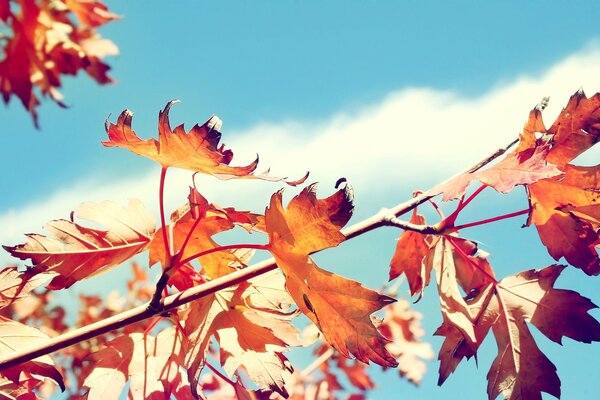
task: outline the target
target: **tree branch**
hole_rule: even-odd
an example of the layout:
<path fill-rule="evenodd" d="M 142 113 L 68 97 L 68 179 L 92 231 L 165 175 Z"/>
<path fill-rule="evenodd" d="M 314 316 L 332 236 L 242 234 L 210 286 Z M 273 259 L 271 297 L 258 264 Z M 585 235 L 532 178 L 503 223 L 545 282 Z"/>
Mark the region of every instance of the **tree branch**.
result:
<path fill-rule="evenodd" d="M 204 297 L 273 270 L 277 268 L 276 261 L 272 258 L 246 268 L 167 297 L 160 302 L 160 307 L 150 307 L 150 302 L 113 316 L 49 339 L 46 343 L 31 347 L 25 351 L 15 352 L 0 359 L 0 370 L 5 369 L 36 358 L 65 348 L 72 345 L 166 312 L 197 299 Z M 423 193 L 388 210 L 384 209 L 375 215 L 349 227 L 341 231 L 348 240 L 383 226 L 397 225 L 389 219 L 392 214 L 397 218 L 438 194 Z M 505 147 L 498 150 L 470 168 L 465 172 L 473 172 L 481 168 L 503 154 L 519 140 L 515 140 Z M 407 226 L 405 222 L 400 221 L 401 225 Z"/>

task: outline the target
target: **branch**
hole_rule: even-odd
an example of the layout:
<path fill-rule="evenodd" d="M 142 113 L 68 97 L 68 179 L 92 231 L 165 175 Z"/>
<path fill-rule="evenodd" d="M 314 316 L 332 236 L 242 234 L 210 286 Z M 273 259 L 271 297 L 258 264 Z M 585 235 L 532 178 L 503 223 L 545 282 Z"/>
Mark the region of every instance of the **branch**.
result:
<path fill-rule="evenodd" d="M 216 292 L 271 271 L 277 268 L 274 257 L 246 268 L 229 274 L 176 294 L 166 297 L 157 308 L 151 307 L 149 302 L 132 309 L 52 338 L 43 344 L 31 347 L 27 350 L 8 354 L 0 360 L 0 370 L 8 368 L 60 350 L 72 345 L 149 318 L 156 315 L 160 315 L 192 301 L 212 294 Z M 417 196 L 388 210 L 383 210 L 375 215 L 349 227 L 341 231 L 348 240 L 383 226 L 390 226 L 390 215 L 399 216 L 404 214 L 437 195 L 424 193 Z M 483 167 L 504 153 L 519 140 L 515 140 L 504 148 L 498 150 L 466 171 L 473 172 Z M 400 222 L 405 226 L 405 222 Z"/>

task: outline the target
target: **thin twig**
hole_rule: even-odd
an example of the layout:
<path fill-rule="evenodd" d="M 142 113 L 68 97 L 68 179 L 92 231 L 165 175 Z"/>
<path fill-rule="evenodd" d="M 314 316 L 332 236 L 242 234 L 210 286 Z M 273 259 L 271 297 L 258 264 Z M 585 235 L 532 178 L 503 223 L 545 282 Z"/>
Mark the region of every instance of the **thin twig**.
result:
<path fill-rule="evenodd" d="M 313 372 L 322 364 L 330 359 L 333 355 L 335 351 L 331 346 L 329 349 L 322 354 L 309 365 L 300 372 L 302 378 L 306 378 Z"/>
<path fill-rule="evenodd" d="M 72 345 L 149 318 L 153 316 L 162 314 L 192 301 L 209 295 L 273 270 L 277 268 L 276 261 L 272 258 L 246 268 L 167 297 L 160 302 L 158 308 L 150 307 L 150 302 L 80 328 L 65 333 L 50 339 L 43 344 L 32 346 L 25 350 L 5 355 L 0 361 L 0 370 L 8 368 L 60 350 Z M 391 213 L 397 217 L 402 215 L 435 196 L 431 194 L 421 194 L 384 212 L 379 213 L 341 231 L 348 240 L 390 223 L 385 220 Z M 506 147 L 497 151 L 472 167 L 467 172 L 476 171 L 503 154 L 518 141 L 514 141 Z"/>

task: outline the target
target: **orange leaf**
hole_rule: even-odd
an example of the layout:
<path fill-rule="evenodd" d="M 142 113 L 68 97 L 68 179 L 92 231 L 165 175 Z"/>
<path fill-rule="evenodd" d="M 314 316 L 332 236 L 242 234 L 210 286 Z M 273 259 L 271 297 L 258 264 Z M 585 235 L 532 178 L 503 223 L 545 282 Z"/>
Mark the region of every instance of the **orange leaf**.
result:
<path fill-rule="evenodd" d="M 94 28 L 105 24 L 111 21 L 120 19 L 121 18 L 109 11 L 105 5 L 99 1 L 91 0 L 65 0 L 66 5 L 77 17 L 81 23 Z"/>
<path fill-rule="evenodd" d="M 544 180 L 529 186 L 529 198 L 531 206 L 531 210 L 528 223 L 536 225 L 541 239 L 551 256 L 558 261 L 562 256 L 571 264 L 581 269 L 588 275 L 600 275 L 600 261 L 596 247 L 600 238 L 598 231 L 598 217 L 600 213 L 600 194 L 597 189 L 600 185 L 600 166 L 592 167 L 580 167 L 569 165 L 564 165 L 565 174 L 561 178 Z"/>
<path fill-rule="evenodd" d="M 518 151 L 536 151 L 540 148 L 549 149 L 545 160 L 555 164 L 564 172 L 563 176 L 538 181 L 529 185 L 530 216 L 527 224 L 535 224 L 541 239 L 551 256 L 557 260 L 563 257 L 571 264 L 581 269 L 588 275 L 596 275 L 600 273 L 600 262 L 596 248 L 600 239 L 598 235 L 600 208 L 598 188 L 600 184 L 600 166 L 588 167 L 578 167 L 568 163 L 587 150 L 600 140 L 600 93 L 588 98 L 580 90 L 573 95 L 552 126 L 547 131 L 542 121 L 539 107 L 533 110 L 521 136 Z"/>
<path fill-rule="evenodd" d="M 128 207 L 123 208 L 114 203 L 107 201 L 100 203 L 82 203 L 72 215 L 103 225 L 106 229 L 89 228 L 73 221 L 61 220 L 54 220 L 44 226 L 54 237 L 48 237 L 36 234 L 28 234 L 29 242 L 16 246 L 4 246 L 4 248 L 14 256 L 24 260 L 30 258 L 36 272 L 50 272 L 58 274 L 48 286 L 53 289 L 60 289 L 69 287 L 77 281 L 105 271 L 122 263 L 145 249 L 155 229 L 152 218 L 144 209 L 138 200 L 130 200 Z"/>
<path fill-rule="evenodd" d="M 4 317 L 0 316 L 0 358 L 15 352 L 24 350 L 33 346 L 42 345 L 48 341 L 49 337 L 37 329 L 22 324 Z M 54 363 L 50 357 L 46 355 L 10 368 L 3 369 L 1 373 L 17 385 L 21 380 L 21 375 L 23 371 L 39 380 L 46 378 L 50 379 L 60 386 L 64 392 L 65 388 L 62 376 L 54 366 Z"/>
<path fill-rule="evenodd" d="M 420 322 L 422 318 L 420 313 L 410 309 L 410 304 L 406 299 L 402 299 L 387 308 L 380 330 L 391 342 L 385 346 L 398 360 L 398 368 L 400 375 L 406 378 L 412 383 L 416 385 L 420 384 L 427 367 L 423 360 L 429 360 L 433 358 L 433 351 L 430 344 L 421 341 L 421 337 L 425 334 Z"/>
<path fill-rule="evenodd" d="M 171 245 L 178 259 L 182 260 L 201 252 L 220 247 L 211 237 L 217 234 L 232 229 L 235 225 L 240 226 L 250 231 L 263 225 L 263 218 L 259 215 L 244 211 L 239 211 L 229 208 L 224 209 L 212 204 L 205 206 L 197 219 L 193 214 L 199 210 L 197 206 L 190 208 L 188 203 L 171 214 L 171 220 L 172 224 L 167 226 L 168 228 Z M 226 250 L 212 253 L 199 257 L 198 259 L 205 273 L 212 279 L 220 277 L 234 271 L 234 264 L 240 264 L 240 259 L 236 256 L 234 251 Z M 162 228 L 159 228 L 149 245 L 149 262 L 150 266 L 160 261 L 165 269 L 169 264 L 165 250 L 162 235 Z M 183 252 L 180 251 L 188 234 L 194 228 Z"/>
<path fill-rule="evenodd" d="M 189 341 L 186 345 L 186 358 L 185 363 L 193 389 L 197 386 L 200 373 L 205 363 L 206 355 L 212 336 L 217 338 L 221 352 L 221 362 L 226 372 L 231 376 L 241 367 L 245 369 L 249 376 L 260 388 L 275 391 L 286 397 L 283 377 L 293 369 L 281 352 L 287 351 L 287 346 L 299 344 L 297 330 L 289 323 L 294 314 L 285 313 L 291 300 L 283 288 L 283 279 L 279 273 L 272 273 L 251 280 L 247 283 L 236 287 L 226 289 L 191 303 L 190 310 L 181 314 L 185 317 L 185 330 Z M 253 304 L 263 304 L 263 308 L 253 308 Z"/>
<path fill-rule="evenodd" d="M 421 234 L 417 232 L 405 230 L 401 235 L 397 243 L 395 252 L 390 264 L 391 267 L 389 277 L 390 281 L 404 273 L 409 284 L 411 296 L 423 292 L 424 288 L 428 285 L 430 280 L 431 270 L 426 270 L 426 266 L 422 261 L 429 249 L 428 240 L 430 240 L 430 236 Z M 421 225 L 425 225 L 425 218 L 415 212 L 409 221 L 414 224 Z"/>
<path fill-rule="evenodd" d="M 588 299 L 573 291 L 554 289 L 554 283 L 564 268 L 560 266 L 550 266 L 540 271 L 530 270 L 505 278 L 497 284 L 491 284 L 474 299 L 468 302 L 469 311 L 473 318 L 476 335 L 475 346 L 466 345 L 468 341 L 455 327 L 446 322 L 435 334 L 447 336 L 440 352 L 440 384 L 454 370 L 462 358 L 473 356 L 488 332 L 492 327 L 498 346 L 498 354 L 488 374 L 488 397 L 494 400 L 500 393 L 507 399 L 541 399 L 541 391 L 558 397 L 560 393 L 560 382 L 554 366 L 537 346 L 526 324 L 526 320 L 534 325 L 545 335 L 552 340 L 560 343 L 563 336 L 587 343 L 600 340 L 600 325 L 587 311 L 597 307 Z"/>
<path fill-rule="evenodd" d="M 12 13 L 11 8 L 0 10 L 1 16 L 12 35 L 7 38 L 7 43 L 3 51 L 5 57 L 0 63 L 0 89 L 5 103 L 8 103 L 12 95 L 16 95 L 30 113 L 37 127 L 37 108 L 39 101 L 35 94 L 35 87 L 39 88 L 43 96 L 49 96 L 62 107 L 62 96 L 57 90 L 61 85 L 61 75 L 75 75 L 81 70 L 85 71 L 100 84 L 112 83 L 112 79 L 107 74 L 110 67 L 101 61 L 104 56 L 117 54 L 118 50 L 112 42 L 100 38 L 98 34 L 88 26 L 76 26 L 71 17 L 71 11 L 63 2 L 23 0 L 19 2 L 19 12 Z M 93 7 L 96 17 L 101 14 L 110 15 L 105 6 L 98 2 L 93 2 Z M 80 7 L 87 0 L 68 0 L 70 6 L 77 6 L 77 15 L 83 17 Z M 91 26 L 97 26 L 100 21 L 96 19 L 93 25 L 90 21 L 91 14 L 87 14 Z"/>
<path fill-rule="evenodd" d="M 31 271 L 19 272 L 16 267 L 5 267 L 0 273 L 0 308 L 3 308 L 24 297 L 29 296 L 32 291 L 43 284 L 49 279 L 56 275 L 52 273 L 44 274 L 42 273 L 36 274 Z"/>
<path fill-rule="evenodd" d="M 186 132 L 183 124 L 172 130 L 169 121 L 169 112 L 172 105 L 179 101 L 174 100 L 169 102 L 159 114 L 158 132 L 159 140 L 153 138 L 146 140 L 140 139 L 131 127 L 133 113 L 128 110 L 124 110 L 119 117 L 116 124 L 106 122 L 106 131 L 110 140 L 101 143 L 108 147 L 121 147 L 158 162 L 163 168 L 174 167 L 191 170 L 216 176 L 221 179 L 244 178 L 251 178 L 275 181 L 285 180 L 285 178 L 270 177 L 266 173 L 257 175 L 253 174 L 258 164 L 258 156 L 254 162 L 244 166 L 230 166 L 233 156 L 233 152 L 225 148 L 224 144 L 220 144 L 222 120 L 214 116 L 200 126 L 196 125 Z M 290 183 L 290 185 L 297 185 L 303 183 L 307 176 L 301 179 Z"/>
<path fill-rule="evenodd" d="M 181 348 L 182 335 L 172 326 L 161 331 L 156 337 L 139 333 L 134 333 L 116 338 L 109 342 L 99 351 L 91 355 L 92 370 L 85 380 L 83 386 L 88 389 L 87 399 L 115 399 L 119 397 L 127 382 L 129 382 L 128 392 L 129 398 L 168 398 L 172 395 L 177 395 L 178 399 L 193 399 L 185 374 L 181 370 L 184 355 Z"/>
<path fill-rule="evenodd" d="M 363 362 L 373 361 L 384 366 L 397 366 L 394 357 L 385 349 L 386 339 L 377 331 L 371 319 L 371 314 L 395 300 L 363 287 L 358 283 L 319 269 L 308 255 L 313 252 L 337 245 L 343 241 L 345 237 L 340 231 L 350 218 L 353 209 L 351 192 L 348 186 L 325 199 L 317 199 L 315 193 L 315 185 L 311 185 L 291 200 L 287 208 L 283 209 L 281 192 L 274 194 L 265 214 L 266 226 L 270 241 L 270 250 L 286 276 L 286 286 L 298 306 L 319 328 L 329 343 L 348 358 L 351 354 Z"/>
<path fill-rule="evenodd" d="M 566 164 L 591 147 L 600 140 L 600 92 L 588 99 L 581 89 L 573 95 L 552 126 L 549 128 L 547 133 L 552 136 L 553 145 L 547 158 L 549 162 L 559 165 Z"/>

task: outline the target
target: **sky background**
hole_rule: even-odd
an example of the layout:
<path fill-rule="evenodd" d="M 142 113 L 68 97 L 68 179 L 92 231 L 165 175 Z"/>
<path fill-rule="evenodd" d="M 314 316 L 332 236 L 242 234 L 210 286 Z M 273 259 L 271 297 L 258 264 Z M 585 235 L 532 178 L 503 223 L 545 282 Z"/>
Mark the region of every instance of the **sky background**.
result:
<path fill-rule="evenodd" d="M 484 4 L 472 1 L 345 1 L 175 2 L 107 1 L 110 8 L 124 19 L 109 24 L 100 32 L 119 46 L 121 55 L 108 59 L 116 85 L 100 87 L 85 76 L 65 79 L 62 92 L 70 109 L 62 110 L 47 100 L 39 109 L 41 130 L 37 130 L 16 98 L 8 107 L 0 107 L 3 130 L 0 163 L 4 175 L 0 207 L 0 243 L 21 243 L 25 232 L 39 232 L 47 220 L 64 217 L 82 201 L 109 199 L 124 203 L 128 197 L 138 197 L 157 215 L 158 169 L 149 161 L 119 149 L 103 149 L 104 121 L 110 114 L 113 121 L 125 107 L 135 112 L 133 127 L 144 138 L 155 136 L 158 111 L 171 99 L 182 99 L 171 111 L 172 125 L 202 123 L 214 113 L 224 120 L 223 141 L 237 153 L 233 164 L 247 164 L 259 152 L 263 168 L 272 167 L 272 174 L 296 177 L 310 169 L 311 181 L 320 181 L 320 198 L 331 193 L 336 179 L 344 175 L 354 187 L 357 201 L 354 222 L 409 198 L 414 189 L 425 189 L 459 171 L 516 137 L 532 107 L 545 96 L 552 98 L 544 116 L 548 126 L 571 94 L 582 87 L 589 96 L 600 89 L 600 31 L 597 24 L 600 3 L 587 1 Z M 484 399 L 487 372 L 496 352 L 494 341 L 488 337 L 481 351 L 478 369 L 473 361 L 463 363 L 441 388 L 437 388 L 437 363 L 432 361 L 420 389 L 400 380 L 394 370 L 375 375 L 378 388 L 368 395 L 373 399 Z M 521 229 L 523 217 L 463 232 L 492 254 L 491 261 L 499 277 L 553 263 L 532 228 Z M 318 265 L 378 288 L 385 282 L 398 231 L 387 229 L 366 235 L 317 256 Z M 557 366 L 564 399 L 587 399 L 600 388 L 600 372 L 596 369 L 600 346 L 579 344 L 566 338 L 564 348 L 535 333 L 540 347 Z M 200 190 L 212 201 L 224 206 L 263 211 L 269 197 L 282 185 L 263 182 L 220 182 L 207 176 L 198 180 Z M 485 191 L 463 222 L 523 209 L 528 204 L 522 187 L 508 197 Z M 442 319 L 433 286 L 414 308 L 424 314 L 425 338 L 438 350 L 442 340 L 431 336 Z M 573 289 L 599 303 L 598 278 L 590 278 L 572 268 L 564 272 L 556 287 Z M 82 282 L 60 296 L 66 301 L 82 291 L 101 292 L 126 276 L 125 270 L 101 275 L 93 284 Z M 167 188 L 167 207 L 172 208 L 184 203 L 189 179 L 187 173 L 170 173 Z M 598 150 L 579 161 L 588 165 L 597 164 Z M 287 187 L 288 200 L 298 190 Z M 5 254 L 3 264 L 15 262 Z M 409 295 L 405 284 L 400 294 Z"/>

